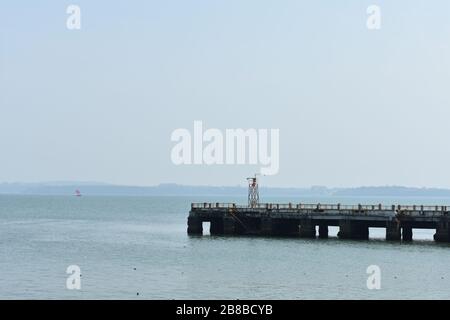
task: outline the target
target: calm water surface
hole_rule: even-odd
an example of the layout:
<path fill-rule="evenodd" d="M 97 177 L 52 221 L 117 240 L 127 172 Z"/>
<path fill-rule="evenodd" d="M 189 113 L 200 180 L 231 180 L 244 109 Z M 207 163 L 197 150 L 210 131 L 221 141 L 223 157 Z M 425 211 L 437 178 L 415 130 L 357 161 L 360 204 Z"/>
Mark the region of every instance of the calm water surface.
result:
<path fill-rule="evenodd" d="M 0 299 L 11 299 L 234 299 L 446 299 L 450 298 L 450 245 L 433 243 L 431 230 L 414 230 L 414 240 L 411 244 L 391 243 L 383 241 L 384 230 L 370 229 L 370 241 L 349 241 L 336 239 L 337 228 L 330 229 L 331 239 L 319 240 L 238 237 L 188 237 L 186 233 L 186 220 L 191 202 L 217 201 L 245 203 L 246 198 L 206 197 L 136 197 L 10 196 L 2 195 L 0 199 Z M 265 199 L 276 202 L 344 203 L 425 204 L 450 204 L 450 199 L 418 199 L 306 198 L 296 199 Z M 66 289 L 66 267 L 74 264 L 80 266 L 82 287 L 80 291 Z M 367 277 L 366 270 L 369 265 L 378 265 L 381 269 L 381 290 L 368 290 L 366 284 Z"/>

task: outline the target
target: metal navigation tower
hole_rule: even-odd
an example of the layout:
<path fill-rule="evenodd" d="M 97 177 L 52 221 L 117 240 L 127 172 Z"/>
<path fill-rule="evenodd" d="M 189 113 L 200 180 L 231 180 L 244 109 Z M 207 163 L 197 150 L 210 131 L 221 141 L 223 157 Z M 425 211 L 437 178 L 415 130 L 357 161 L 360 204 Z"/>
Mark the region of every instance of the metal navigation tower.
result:
<path fill-rule="evenodd" d="M 248 184 L 249 182 L 248 193 L 248 206 L 252 208 L 257 206 L 259 203 L 259 193 L 258 186 L 257 175 L 256 173 L 254 177 L 247 178 Z"/>

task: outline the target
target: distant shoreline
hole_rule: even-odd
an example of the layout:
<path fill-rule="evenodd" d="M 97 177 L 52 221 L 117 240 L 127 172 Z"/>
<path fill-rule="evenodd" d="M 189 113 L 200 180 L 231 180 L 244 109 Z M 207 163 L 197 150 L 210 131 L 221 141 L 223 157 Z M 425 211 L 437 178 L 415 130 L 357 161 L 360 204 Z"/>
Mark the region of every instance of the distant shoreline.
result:
<path fill-rule="evenodd" d="M 162 184 L 155 186 L 142 187 L 136 186 L 126 186 L 102 184 L 91 184 L 85 183 L 69 182 L 64 184 L 50 183 L 0 183 L 0 194 L 19 195 L 73 195 L 78 188 L 83 195 L 126 196 L 241 196 L 245 197 L 247 193 L 247 188 L 239 186 L 195 186 L 172 184 Z M 436 197 L 443 198 L 450 197 L 450 189 L 436 188 L 420 188 L 396 186 L 389 186 L 346 188 L 331 188 L 318 186 L 307 188 L 260 187 L 260 191 L 261 195 L 268 196 L 290 197 L 294 196 L 347 197 Z"/>

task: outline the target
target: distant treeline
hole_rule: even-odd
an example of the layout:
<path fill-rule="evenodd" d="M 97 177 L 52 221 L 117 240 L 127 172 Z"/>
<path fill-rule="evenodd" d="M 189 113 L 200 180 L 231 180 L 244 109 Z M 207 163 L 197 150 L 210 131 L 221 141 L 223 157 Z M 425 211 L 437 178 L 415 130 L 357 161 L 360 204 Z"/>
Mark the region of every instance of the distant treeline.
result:
<path fill-rule="evenodd" d="M 161 184 L 157 186 L 142 187 L 134 186 L 123 186 L 103 184 L 95 184 L 77 183 L 73 183 L 55 184 L 44 183 L 46 184 L 6 183 L 0 184 L 0 194 L 48 195 L 72 195 L 78 188 L 83 195 L 151 196 L 220 196 L 245 196 L 248 188 L 240 186 L 193 186 L 173 184 Z M 310 188 L 280 188 L 262 187 L 260 192 L 266 196 L 355 196 L 368 197 L 372 196 L 393 197 L 450 197 L 450 189 L 426 188 L 416 188 L 396 186 L 369 187 L 347 188 L 330 188 L 319 186 L 315 186 Z"/>

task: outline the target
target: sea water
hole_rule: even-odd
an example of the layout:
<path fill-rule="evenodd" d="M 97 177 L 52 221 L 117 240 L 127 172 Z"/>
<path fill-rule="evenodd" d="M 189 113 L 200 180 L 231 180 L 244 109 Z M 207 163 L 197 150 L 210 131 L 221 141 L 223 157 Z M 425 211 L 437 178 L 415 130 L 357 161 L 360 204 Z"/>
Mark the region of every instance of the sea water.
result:
<path fill-rule="evenodd" d="M 238 236 L 234 237 L 210 236 L 205 223 L 203 236 L 187 236 L 186 224 L 191 202 L 235 202 L 245 204 L 246 198 L 218 197 L 164 197 L 45 196 L 0 195 L 0 299 L 413 299 L 450 299 L 450 244 L 436 244 L 432 239 L 434 230 L 415 230 L 413 243 L 385 242 L 383 229 L 370 229 L 370 241 L 339 240 L 336 236 L 338 228 L 330 228 L 330 239 L 271 238 Z M 266 198 L 270 202 L 368 204 L 450 204 L 450 199 L 412 198 L 300 198 Z M 70 265 L 79 266 L 81 290 L 68 289 L 66 283 L 69 276 L 66 272 Z M 380 268 L 380 289 L 369 289 L 367 268 L 374 265 Z"/>

